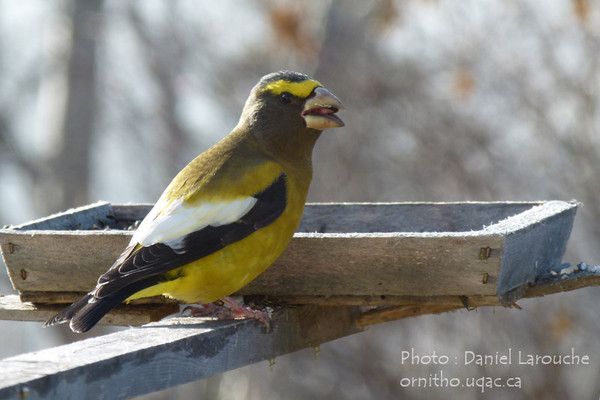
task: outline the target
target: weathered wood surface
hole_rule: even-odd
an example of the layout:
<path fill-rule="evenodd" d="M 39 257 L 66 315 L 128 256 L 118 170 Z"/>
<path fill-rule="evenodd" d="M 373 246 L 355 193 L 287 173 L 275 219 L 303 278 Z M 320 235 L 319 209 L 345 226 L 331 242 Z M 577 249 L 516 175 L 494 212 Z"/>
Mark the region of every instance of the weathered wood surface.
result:
<path fill-rule="evenodd" d="M 37 352 L 20 355 L 0 361 L 0 398 L 7 399 L 119 399 L 147 393 L 203 378 L 229 370 L 339 338 L 360 331 L 354 323 L 355 309 L 346 307 L 337 308 L 305 306 L 282 310 L 275 315 L 272 326 L 272 331 L 267 333 L 262 325 L 252 320 L 222 321 L 200 321 L 191 318 L 175 319 L 138 328 L 133 328 L 119 332 Z"/>
<path fill-rule="evenodd" d="M 360 331 L 369 325 L 407 317 L 445 312 L 463 308 L 471 309 L 483 306 L 497 306 L 502 303 L 496 296 L 400 296 L 395 301 L 403 301 L 405 305 L 361 312 L 359 307 L 341 306 L 330 299 L 329 306 L 305 306 L 279 309 L 275 314 L 271 333 L 255 321 L 211 321 L 199 323 L 195 318 L 175 318 L 145 327 L 132 329 L 55 348 L 18 356 L 0 361 L 0 398 L 62 398 L 123 398 L 143 394 L 205 377 L 302 348 L 312 346 Z M 524 296 L 535 297 L 600 283 L 600 266 L 581 265 L 552 270 L 541 278 L 537 284 L 526 288 Z M 356 296 L 362 301 L 354 300 L 356 305 L 368 305 L 372 298 Z"/>
<path fill-rule="evenodd" d="M 240 293 L 274 296 L 407 296 L 481 295 L 506 294 L 533 280 L 531 275 L 559 264 L 577 204 L 564 202 L 532 203 L 401 203 L 379 204 L 316 204 L 307 206 L 301 228 L 280 260 Z M 26 225 L 19 226 L 19 231 L 5 230 L 0 231 L 0 244 L 14 287 L 21 292 L 85 292 L 95 285 L 98 276 L 110 266 L 130 239 L 132 232 L 119 230 L 45 230 L 43 223 L 38 221 L 34 231 Z M 112 206 L 109 216 L 131 222 L 143 217 L 150 207 L 146 206 Z M 508 237 L 513 237 L 509 243 L 522 251 L 508 249 L 509 261 L 502 257 Z M 90 210 L 86 210 L 87 216 L 80 226 L 95 223 L 89 218 Z M 44 221 L 55 228 L 59 216 Z M 502 266 L 504 272 L 503 285 L 497 286 Z M 110 224 L 110 217 L 100 217 L 102 224 Z M 525 255 L 523 249 L 533 250 Z M 548 242 L 555 248 L 547 249 Z"/>
<path fill-rule="evenodd" d="M 504 303 L 509 304 L 522 296 L 523 288 L 537 281 L 543 275 L 560 266 L 572 228 L 577 206 L 577 202 L 547 201 L 541 206 L 533 207 L 484 228 L 483 233 L 496 234 L 503 236 L 503 249 L 497 285 L 497 294 Z"/>
<path fill-rule="evenodd" d="M 413 316 L 432 314 L 460 309 L 472 309 L 488 306 L 505 306 L 518 307 L 515 302 L 508 304 L 495 295 L 451 296 L 283 296 L 279 297 L 261 296 L 246 296 L 246 299 L 256 304 L 283 306 L 309 305 L 331 307 L 377 307 L 357 316 L 357 326 L 361 328 L 370 325 Z M 584 287 L 600 285 L 600 266 L 588 266 L 584 268 L 565 266 L 553 270 L 542 276 L 533 284 L 523 288 L 522 297 L 527 298 L 538 297 L 556 293 L 579 289 Z M 138 325 L 149 321 L 149 317 L 154 321 L 175 312 L 177 307 L 173 304 L 149 304 L 145 305 L 121 307 L 115 310 L 104 319 L 102 323 L 116 325 Z M 5 319 L 40 321 L 48 319 L 51 313 L 58 310 L 59 305 L 35 305 L 30 303 L 20 304 L 17 295 L 12 296 L 0 297 L 0 320 Z"/>
<path fill-rule="evenodd" d="M 140 325 L 160 320 L 168 315 L 179 312 L 179 306 L 175 304 L 153 304 L 149 305 L 121 306 L 116 308 L 107 314 L 99 323 L 106 325 L 118 325 L 123 326 L 136 325 Z M 22 302 L 18 295 L 8 295 L 4 296 L 0 296 L 0 320 L 29 321 L 36 321 L 45 322 L 53 316 L 65 306 L 58 303 L 54 305 L 48 304 L 35 304 L 28 302 Z"/>
<path fill-rule="evenodd" d="M 299 232 L 341 233 L 364 232 L 455 232 L 476 231 L 544 203 L 540 201 L 530 202 L 451 202 L 429 203 L 393 202 L 381 203 L 307 203 Z M 122 220 L 130 222 L 143 219 L 153 206 L 149 204 L 113 204 L 106 202 L 99 202 L 77 208 L 12 227 L 19 230 L 88 230 L 99 223 L 116 230 L 115 221 Z"/>
<path fill-rule="evenodd" d="M 29 302 L 37 304 L 70 304 L 82 297 L 86 292 L 52 292 L 34 291 L 32 292 L 20 292 L 19 297 L 22 302 Z M 149 304 L 168 304 L 179 303 L 172 299 L 161 296 L 155 296 L 153 297 L 143 298 L 134 300 L 128 303 L 132 305 Z"/>
<path fill-rule="evenodd" d="M 52 215 L 12 227 L 12 229 L 24 231 L 27 230 L 82 230 L 91 229 L 94 224 L 105 219 L 111 212 L 112 207 L 110 203 L 101 201 L 96 203 Z"/>
<path fill-rule="evenodd" d="M 495 235 L 476 237 L 409 237 L 386 233 L 353 237 L 350 233 L 340 237 L 333 234 L 298 234 L 278 261 L 256 280 L 246 287 L 240 294 L 289 295 L 382 295 L 423 294 L 434 295 L 457 294 L 494 294 L 496 278 L 499 272 L 502 237 Z M 4 237 L 10 242 L 12 263 L 21 267 L 9 268 L 11 281 L 17 290 L 28 292 L 40 291 L 83 292 L 93 288 L 98 278 L 117 257 L 130 239 L 127 233 L 113 234 L 87 231 L 82 234 L 37 234 L 33 236 L 10 233 Z M 485 260 L 480 259 L 480 248 L 492 248 L 492 254 Z M 4 251 L 9 253 L 8 244 L 2 244 Z M 483 283 L 484 273 L 489 277 L 488 283 Z"/>
<path fill-rule="evenodd" d="M 318 234 L 319 237 L 296 237 L 289 246 L 281 260 L 241 291 L 242 294 L 264 294 L 273 296 L 292 295 L 403 295 L 496 294 L 495 284 L 500 264 L 499 254 L 502 248 L 502 238 L 494 235 L 479 237 L 414 237 L 389 234 L 374 235 L 374 237 L 330 236 L 333 234 Z M 479 259 L 480 248 L 489 248 L 497 250 L 486 260 Z M 483 275 L 489 276 L 487 283 L 483 283 Z"/>
<path fill-rule="evenodd" d="M 390 204 L 330 204 L 309 206 L 301 227 L 282 259 L 241 293 L 279 304 L 316 304 L 281 308 L 274 319 L 274 330 L 268 333 L 254 321 L 213 321 L 197 324 L 191 318 L 166 320 L 156 325 L 132 329 L 105 336 L 0 361 L 0 398 L 123 398 L 151 392 L 218 373 L 357 332 L 369 325 L 406 317 L 487 306 L 509 305 L 519 297 L 534 297 L 600 283 L 600 268 L 561 268 L 561 259 L 570 231 L 576 207 L 576 203 L 549 202 L 545 203 Z M 22 298 L 42 300 L 46 296 L 65 301 L 79 292 L 88 290 L 129 240 L 131 232 L 121 230 L 85 230 L 119 223 L 120 229 L 142 218 L 150 206 L 114 206 L 100 204 L 63 215 L 54 216 L 0 232 L 0 243 L 15 287 L 23 288 Z M 17 296 L 0 297 L 0 319 L 45 320 L 59 309 L 60 305 L 36 305 L 20 302 Z M 132 324 L 143 322 L 150 314 L 155 320 L 175 310 L 176 304 L 126 306 L 107 316 L 103 323 Z M 151 309 L 146 315 L 126 315 L 145 308 Z M 359 306 L 380 306 L 362 313 Z"/>
<path fill-rule="evenodd" d="M 88 291 L 94 287 L 99 275 L 108 269 L 126 246 L 131 237 L 131 232 L 119 231 L 93 231 L 43 231 L 33 234 L 27 234 L 19 232 L 4 235 L 1 246 L 11 281 L 14 288 L 20 291 Z"/>
<path fill-rule="evenodd" d="M 431 297 L 414 296 L 404 298 L 405 306 L 371 310 L 361 313 L 358 307 L 338 306 L 305 306 L 279 309 L 274 316 L 271 333 L 255 321 L 210 321 L 179 317 L 153 324 L 46 350 L 17 356 L 0 361 L 0 398 L 21 398 L 34 399 L 49 398 L 72 399 L 99 398 L 114 399 L 135 396 L 203 378 L 242 366 L 355 333 L 372 324 L 419 315 L 438 313 L 459 309 L 502 304 L 496 296 L 459 297 L 453 296 Z M 538 285 L 526 288 L 525 297 L 534 297 L 600 283 L 600 265 L 583 268 L 571 267 L 553 271 L 542 277 Z"/>
<path fill-rule="evenodd" d="M 389 302 L 387 307 L 379 307 L 360 314 L 357 318 L 356 323 L 358 327 L 363 328 L 367 326 L 419 315 L 436 314 L 461 309 L 473 310 L 480 307 L 493 306 L 508 306 L 520 309 L 520 306 L 516 303 L 507 304 L 504 300 L 495 296 L 422 296 L 404 296 L 396 298 L 385 298 Z M 556 268 L 541 276 L 535 283 L 522 288 L 521 298 L 532 298 L 594 286 L 600 285 L 600 265 L 590 266 L 581 269 L 579 265 L 574 267 Z M 335 299 L 329 299 L 326 304 L 335 305 Z M 356 301 L 354 305 L 373 305 Z M 346 298 L 344 304 L 350 303 Z"/>
<path fill-rule="evenodd" d="M 538 202 L 453 202 L 448 203 L 308 203 L 298 232 L 341 233 L 360 233 L 387 232 L 418 233 L 430 232 L 435 233 L 479 231 L 509 217 L 544 203 Z"/>

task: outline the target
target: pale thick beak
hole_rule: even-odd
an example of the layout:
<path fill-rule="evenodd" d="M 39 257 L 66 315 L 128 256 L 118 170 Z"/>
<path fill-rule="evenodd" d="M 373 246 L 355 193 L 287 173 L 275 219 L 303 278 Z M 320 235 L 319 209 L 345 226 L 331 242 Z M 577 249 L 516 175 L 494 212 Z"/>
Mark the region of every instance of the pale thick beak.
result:
<path fill-rule="evenodd" d="M 308 128 L 312 128 L 318 130 L 323 130 L 329 128 L 344 127 L 344 122 L 335 114 L 344 108 L 340 100 L 328 90 L 322 87 L 317 87 L 313 92 L 313 94 L 306 100 L 302 114 Z"/>

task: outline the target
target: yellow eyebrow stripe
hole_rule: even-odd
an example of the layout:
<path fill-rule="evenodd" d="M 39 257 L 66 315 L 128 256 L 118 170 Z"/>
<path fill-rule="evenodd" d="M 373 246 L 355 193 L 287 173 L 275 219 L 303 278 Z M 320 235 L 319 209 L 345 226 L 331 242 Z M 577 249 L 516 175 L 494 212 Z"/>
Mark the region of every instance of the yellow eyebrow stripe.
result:
<path fill-rule="evenodd" d="M 267 91 L 273 94 L 278 95 L 284 92 L 287 92 L 297 97 L 301 98 L 305 98 L 309 96 L 316 87 L 321 86 L 321 83 L 315 80 L 310 79 L 305 81 L 297 82 L 293 82 L 285 80 L 278 80 L 270 83 L 265 86 L 262 91 L 265 92 Z"/>

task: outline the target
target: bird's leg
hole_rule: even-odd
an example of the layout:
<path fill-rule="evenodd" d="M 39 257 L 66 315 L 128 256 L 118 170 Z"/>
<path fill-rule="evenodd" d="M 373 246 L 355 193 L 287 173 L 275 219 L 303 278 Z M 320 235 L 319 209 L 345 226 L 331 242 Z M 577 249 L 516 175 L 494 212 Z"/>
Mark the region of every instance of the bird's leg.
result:
<path fill-rule="evenodd" d="M 271 311 L 268 307 L 263 310 L 258 310 L 246 305 L 240 303 L 233 298 L 229 297 L 222 298 L 223 306 L 230 310 L 233 318 L 254 319 L 262 323 L 269 331 L 270 329 Z"/>
<path fill-rule="evenodd" d="M 204 304 L 197 306 L 186 306 L 181 312 L 190 311 L 190 315 L 196 317 L 213 317 L 221 320 L 224 319 L 244 319 L 248 318 L 257 320 L 267 327 L 268 331 L 270 328 L 270 313 L 268 308 L 264 310 L 257 310 L 242 304 L 233 298 L 229 297 L 226 297 L 221 300 L 213 303 Z"/>

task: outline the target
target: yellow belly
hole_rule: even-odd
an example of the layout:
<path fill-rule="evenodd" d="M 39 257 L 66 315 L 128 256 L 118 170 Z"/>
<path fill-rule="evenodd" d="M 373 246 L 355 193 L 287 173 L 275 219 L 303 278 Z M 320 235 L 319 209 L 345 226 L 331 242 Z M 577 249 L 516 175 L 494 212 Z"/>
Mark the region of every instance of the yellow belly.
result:
<path fill-rule="evenodd" d="M 280 217 L 273 223 L 256 231 L 245 238 L 226 247 L 210 255 L 188 264 L 173 271 L 173 275 L 181 277 L 148 288 L 134 294 L 127 301 L 150 296 L 163 295 L 188 303 L 207 303 L 212 302 L 236 292 L 254 279 L 273 263 L 281 254 L 285 250 L 297 227 L 304 207 L 305 193 L 288 193 L 288 205 Z"/>

